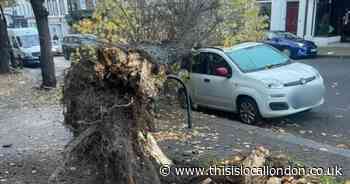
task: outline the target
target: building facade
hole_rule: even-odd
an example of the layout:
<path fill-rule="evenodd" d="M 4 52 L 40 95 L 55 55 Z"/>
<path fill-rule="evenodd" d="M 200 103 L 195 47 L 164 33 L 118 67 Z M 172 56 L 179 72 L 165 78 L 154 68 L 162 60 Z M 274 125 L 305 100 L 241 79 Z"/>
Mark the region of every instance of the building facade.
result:
<path fill-rule="evenodd" d="M 65 17 L 68 13 L 68 5 L 67 0 L 46 0 L 45 5 L 49 13 L 48 17 L 50 33 L 52 39 L 55 35 L 61 40 L 65 34 L 67 34 L 69 30 L 69 27 L 66 22 Z M 36 23 L 35 19 L 31 5 L 28 1 L 24 0 L 16 0 L 16 4 L 13 6 L 5 9 L 6 14 L 10 17 L 9 27 L 35 27 Z M 18 19 L 22 22 L 16 21 Z"/>
<path fill-rule="evenodd" d="M 279 30 L 291 32 L 297 34 L 298 36 L 306 39 L 315 41 L 319 45 L 327 45 L 334 42 L 346 41 L 350 41 L 350 0 L 257 0 L 261 6 L 262 13 L 270 17 L 270 30 Z"/>

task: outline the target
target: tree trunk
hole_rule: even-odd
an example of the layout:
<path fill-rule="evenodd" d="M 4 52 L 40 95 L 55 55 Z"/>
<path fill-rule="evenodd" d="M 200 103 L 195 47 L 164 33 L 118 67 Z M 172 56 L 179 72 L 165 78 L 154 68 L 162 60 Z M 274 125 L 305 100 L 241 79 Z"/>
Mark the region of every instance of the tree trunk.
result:
<path fill-rule="evenodd" d="M 44 0 L 30 0 L 30 2 L 32 6 L 35 17 L 40 39 L 40 45 L 41 49 L 40 50 L 41 54 L 40 59 L 42 75 L 43 80 L 42 87 L 56 87 L 55 67 L 54 65 L 53 58 L 51 52 L 51 45 L 49 27 L 48 20 L 48 16 L 49 14 L 47 10 L 44 6 Z"/>
<path fill-rule="evenodd" d="M 10 60 L 10 49 L 9 40 L 8 36 L 6 19 L 1 6 L 0 4 L 0 74 L 4 73 L 8 73 L 10 70 L 9 62 Z"/>

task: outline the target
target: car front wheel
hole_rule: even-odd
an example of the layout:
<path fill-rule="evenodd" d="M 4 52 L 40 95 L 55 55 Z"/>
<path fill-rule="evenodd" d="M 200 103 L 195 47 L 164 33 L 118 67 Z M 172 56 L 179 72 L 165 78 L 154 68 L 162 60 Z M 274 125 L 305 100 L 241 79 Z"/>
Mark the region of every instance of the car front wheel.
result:
<path fill-rule="evenodd" d="M 261 121 L 261 116 L 258 109 L 256 102 L 253 99 L 249 98 L 243 98 L 239 100 L 238 107 L 239 115 L 240 119 L 243 123 L 250 124 L 255 124 Z"/>

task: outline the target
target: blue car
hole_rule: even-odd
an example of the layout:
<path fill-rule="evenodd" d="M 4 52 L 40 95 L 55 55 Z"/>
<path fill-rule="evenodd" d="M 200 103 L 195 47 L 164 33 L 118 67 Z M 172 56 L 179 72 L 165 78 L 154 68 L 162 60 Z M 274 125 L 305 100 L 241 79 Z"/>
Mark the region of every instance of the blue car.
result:
<path fill-rule="evenodd" d="M 318 49 L 315 43 L 311 41 L 305 40 L 291 33 L 282 31 L 271 31 L 266 33 L 266 39 L 264 43 L 272 46 L 283 52 L 291 58 L 294 59 L 316 57 Z"/>

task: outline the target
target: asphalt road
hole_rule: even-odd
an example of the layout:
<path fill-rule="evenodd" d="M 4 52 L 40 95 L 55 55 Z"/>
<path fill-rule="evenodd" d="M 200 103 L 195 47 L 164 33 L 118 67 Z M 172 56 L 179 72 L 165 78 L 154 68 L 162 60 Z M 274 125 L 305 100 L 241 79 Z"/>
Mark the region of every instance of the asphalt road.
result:
<path fill-rule="evenodd" d="M 312 66 L 319 70 L 325 81 L 326 90 L 325 99 L 325 103 L 320 107 L 316 108 L 311 111 L 306 113 L 298 114 L 283 118 L 274 120 L 272 120 L 273 124 L 289 132 L 318 142 L 332 145 L 345 144 L 349 145 L 348 149 L 350 149 L 350 57 L 346 58 L 334 57 L 320 57 L 318 58 L 298 61 Z"/>

